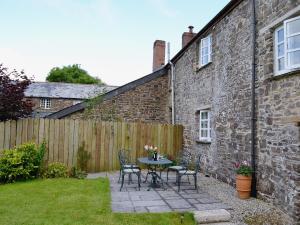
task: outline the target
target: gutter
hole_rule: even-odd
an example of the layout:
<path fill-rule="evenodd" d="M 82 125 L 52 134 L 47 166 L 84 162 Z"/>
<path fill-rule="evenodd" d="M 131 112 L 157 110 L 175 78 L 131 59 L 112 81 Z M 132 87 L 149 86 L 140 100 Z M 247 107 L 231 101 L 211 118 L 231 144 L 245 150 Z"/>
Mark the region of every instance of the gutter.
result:
<path fill-rule="evenodd" d="M 251 165 L 254 171 L 252 175 L 251 196 L 253 197 L 257 197 L 257 193 L 256 186 L 257 182 L 256 177 L 256 145 L 255 147 L 256 141 L 256 125 L 257 121 L 256 114 L 256 107 L 255 102 L 256 98 L 255 93 L 256 70 L 256 63 L 255 65 L 256 57 L 256 19 L 255 4 L 255 0 L 252 0 L 252 11 L 251 15 L 252 19 L 251 21 L 252 33 L 252 71 L 251 92 Z"/>

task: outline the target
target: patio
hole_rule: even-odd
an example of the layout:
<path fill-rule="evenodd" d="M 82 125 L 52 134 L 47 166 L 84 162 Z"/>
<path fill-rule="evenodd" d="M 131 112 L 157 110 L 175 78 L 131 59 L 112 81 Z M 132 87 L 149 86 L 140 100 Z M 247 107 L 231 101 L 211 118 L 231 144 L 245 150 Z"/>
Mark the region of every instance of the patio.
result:
<path fill-rule="evenodd" d="M 187 211 L 197 211 L 217 209 L 231 209 L 231 207 L 220 200 L 210 195 L 200 186 L 198 193 L 193 188 L 193 181 L 191 178 L 191 184 L 188 183 L 187 178 L 183 184 L 182 182 L 181 190 L 178 194 L 177 187 L 175 184 L 175 174 L 173 173 L 169 174 L 169 183 L 164 186 L 165 190 L 161 188 L 151 189 L 149 191 L 149 178 L 147 183 L 141 182 L 141 191 L 138 191 L 137 184 L 137 177 L 132 175 L 133 184 L 128 184 L 127 180 L 121 192 L 120 191 L 120 183 L 118 183 L 118 172 L 114 173 L 105 173 L 89 174 L 88 178 L 108 177 L 110 181 L 112 204 L 111 202 L 113 212 L 165 212 L 178 211 L 182 212 Z M 144 181 L 146 175 L 146 171 L 142 171 L 142 181 Z M 166 182 L 166 174 L 162 172 L 162 177 Z M 203 175 L 199 175 L 199 184 L 203 178 L 204 179 Z"/>

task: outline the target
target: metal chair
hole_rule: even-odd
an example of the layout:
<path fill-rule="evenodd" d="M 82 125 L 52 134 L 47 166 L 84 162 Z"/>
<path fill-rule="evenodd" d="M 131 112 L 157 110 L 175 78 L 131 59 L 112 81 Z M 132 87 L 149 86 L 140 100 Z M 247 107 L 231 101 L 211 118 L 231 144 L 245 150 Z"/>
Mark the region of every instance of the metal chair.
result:
<path fill-rule="evenodd" d="M 181 151 L 179 157 L 179 161 L 178 165 L 171 166 L 167 168 L 167 181 L 168 183 L 169 173 L 171 171 L 175 171 L 176 173 L 176 184 L 177 182 L 178 177 L 178 173 L 181 169 L 182 170 L 186 169 L 191 159 L 191 153 L 187 151 Z"/>
<path fill-rule="evenodd" d="M 130 150 L 121 149 L 118 153 L 119 163 L 120 161 L 120 167 L 118 183 L 120 183 L 121 176 L 122 170 L 122 165 L 124 169 L 129 168 L 140 169 L 139 166 L 131 162 L 130 155 Z M 129 176 L 129 183 L 131 180 L 131 176 Z M 123 166 L 122 164 L 123 162 Z"/>
<path fill-rule="evenodd" d="M 197 191 L 198 193 L 197 179 L 197 175 L 200 169 L 200 165 L 201 155 L 198 155 L 196 158 L 195 162 L 195 166 L 194 170 L 189 170 L 188 168 L 181 170 L 178 171 L 177 178 L 178 188 L 178 192 L 180 191 L 180 187 L 181 181 L 182 176 L 186 176 L 185 175 L 189 177 L 189 176 L 193 176 L 194 178 L 194 182 L 195 188 Z"/>
<path fill-rule="evenodd" d="M 129 174 L 129 182 L 127 183 L 130 183 L 131 179 L 131 175 L 133 174 L 137 175 L 138 179 L 138 187 L 140 191 L 141 175 L 141 169 L 135 165 L 133 165 L 127 164 L 127 162 L 125 158 L 124 159 L 122 154 L 123 153 L 119 154 L 119 159 L 121 168 L 120 169 L 120 177 L 122 177 L 122 181 L 120 189 L 120 191 L 122 190 L 124 183 L 125 175 Z"/>

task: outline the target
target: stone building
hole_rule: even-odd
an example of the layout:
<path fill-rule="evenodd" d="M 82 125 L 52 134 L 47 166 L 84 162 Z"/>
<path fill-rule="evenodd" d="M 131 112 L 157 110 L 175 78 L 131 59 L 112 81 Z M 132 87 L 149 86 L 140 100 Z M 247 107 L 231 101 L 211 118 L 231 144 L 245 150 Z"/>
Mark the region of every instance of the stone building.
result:
<path fill-rule="evenodd" d="M 79 103 L 89 98 L 94 97 L 99 94 L 112 90 L 117 87 L 104 85 L 102 86 L 97 85 L 77 84 L 65 83 L 47 82 L 35 82 L 30 84 L 25 93 L 25 97 L 33 102 L 34 105 L 33 110 L 33 117 L 44 117 L 48 115 L 61 110 L 65 108 Z"/>
<path fill-rule="evenodd" d="M 175 122 L 185 126 L 184 137 L 184 148 L 203 155 L 203 167 L 207 173 L 230 184 L 235 184 L 235 174 L 233 163 L 242 160 L 252 161 L 256 168 L 256 189 L 258 196 L 270 201 L 286 212 L 297 221 L 300 221 L 300 146 L 299 129 L 300 103 L 300 0 L 281 1 L 275 0 L 243 0 L 232 1 L 195 36 L 173 59 L 175 78 L 174 86 L 175 96 Z M 253 6 L 255 2 L 255 12 Z"/>
<path fill-rule="evenodd" d="M 184 148 L 195 153 L 202 153 L 202 167 L 206 173 L 232 185 L 235 185 L 235 176 L 234 161 L 249 160 L 255 168 L 252 194 L 272 202 L 292 217 L 297 223 L 300 219 L 300 77 L 300 0 L 232 0 L 204 27 L 196 35 L 192 29 L 182 35 L 182 49 L 172 58 L 171 62 L 162 67 L 162 60 L 153 58 L 154 70 L 152 74 L 107 93 L 103 97 L 103 102 L 88 117 L 101 118 L 104 107 L 114 112 L 117 118 L 130 121 L 160 122 L 164 123 L 173 121 L 184 126 Z M 82 103 L 51 115 L 49 118 L 82 117 L 86 104 Z M 157 45 L 154 45 L 154 55 L 165 57 L 162 53 L 155 53 Z M 165 46 L 164 42 L 158 41 L 159 46 Z"/>

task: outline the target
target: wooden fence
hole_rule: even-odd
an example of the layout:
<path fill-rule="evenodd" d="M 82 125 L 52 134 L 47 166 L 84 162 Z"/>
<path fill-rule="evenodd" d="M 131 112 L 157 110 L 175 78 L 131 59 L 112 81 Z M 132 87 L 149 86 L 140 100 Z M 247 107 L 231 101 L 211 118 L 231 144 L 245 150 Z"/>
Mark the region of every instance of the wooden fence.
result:
<path fill-rule="evenodd" d="M 0 122 L 0 153 L 5 149 L 12 148 L 17 145 L 28 142 L 34 142 L 40 145 L 45 138 L 47 145 L 47 152 L 45 157 L 48 163 L 55 162 L 62 162 L 70 168 L 76 164 L 77 150 L 85 142 L 85 150 L 91 153 L 91 158 L 88 163 L 88 172 L 94 172 L 115 170 L 119 168 L 118 155 L 118 151 L 123 148 L 131 150 L 133 160 L 146 154 L 143 148 L 145 144 L 157 146 L 160 154 L 176 155 L 178 151 L 182 148 L 183 138 L 183 127 L 179 125 L 169 125 L 142 123 L 104 122 L 92 120 L 77 120 L 63 119 L 59 120 L 49 119 L 21 119 L 23 120 Z"/>

